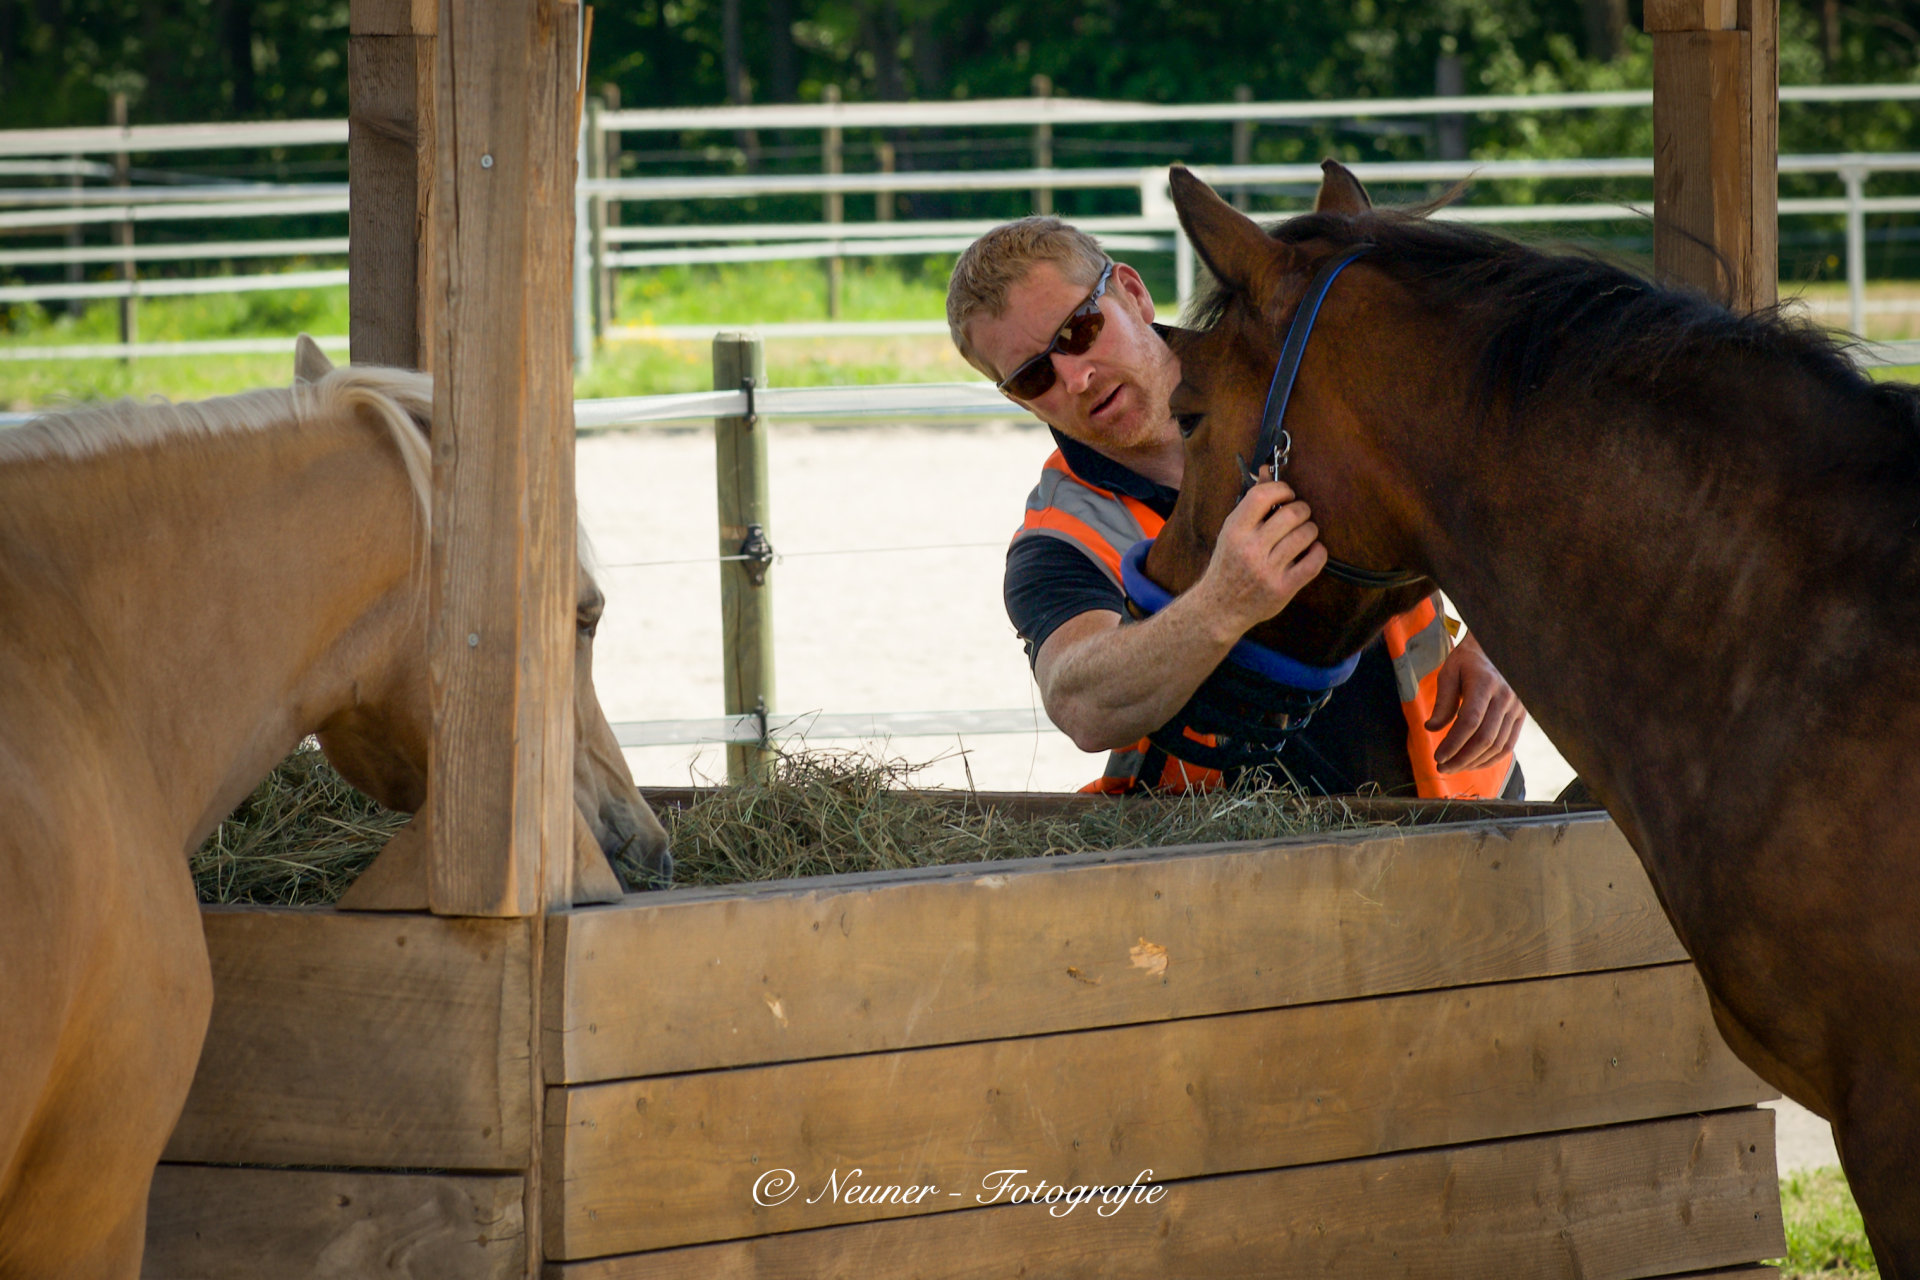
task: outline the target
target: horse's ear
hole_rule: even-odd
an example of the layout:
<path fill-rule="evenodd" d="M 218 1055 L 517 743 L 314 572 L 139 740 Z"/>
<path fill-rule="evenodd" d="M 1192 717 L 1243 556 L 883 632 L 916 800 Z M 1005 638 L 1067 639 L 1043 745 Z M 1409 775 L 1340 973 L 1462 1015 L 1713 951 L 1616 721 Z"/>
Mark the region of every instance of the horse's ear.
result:
<path fill-rule="evenodd" d="M 1373 207 L 1369 195 L 1364 186 L 1351 171 L 1337 161 L 1330 158 L 1322 161 L 1323 184 L 1315 199 L 1314 212 L 1353 215 L 1370 211 Z"/>
<path fill-rule="evenodd" d="M 1176 165 L 1169 170 L 1173 200 L 1181 223 L 1197 254 L 1219 282 L 1232 289 L 1259 293 L 1259 285 L 1277 267 L 1283 272 L 1290 270 L 1297 252 L 1292 247 L 1271 239 L 1257 224 L 1231 205 L 1183 166 Z"/>
<path fill-rule="evenodd" d="M 335 368 L 309 334 L 302 333 L 296 338 L 294 382 L 316 382 Z"/>

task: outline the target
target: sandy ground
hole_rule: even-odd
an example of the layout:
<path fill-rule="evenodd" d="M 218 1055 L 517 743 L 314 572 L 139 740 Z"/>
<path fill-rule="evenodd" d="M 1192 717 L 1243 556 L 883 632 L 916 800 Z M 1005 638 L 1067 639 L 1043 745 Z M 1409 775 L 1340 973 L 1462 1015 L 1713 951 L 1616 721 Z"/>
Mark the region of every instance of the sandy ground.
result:
<path fill-rule="evenodd" d="M 1036 423 L 1007 422 L 965 427 L 815 428 L 775 424 L 770 435 L 770 538 L 782 557 L 770 572 L 776 627 L 776 712 L 1032 708 L 1039 729 L 1031 734 L 901 739 L 888 743 L 815 742 L 817 746 L 864 746 L 929 764 L 918 779 L 923 784 L 1035 790 L 1071 790 L 1097 775 L 1100 764 L 1043 723 L 1024 655 L 1000 604 L 1003 551 L 1052 442 Z M 578 453 L 580 512 L 597 549 L 609 603 L 597 646 L 596 673 L 603 703 L 615 722 L 710 717 L 723 714 L 713 447 L 710 430 L 692 428 L 583 438 Z M 725 775 L 719 748 L 666 747 L 631 751 L 628 756 L 641 785 L 673 785 Z M 1780 1171 L 1838 1163 L 1827 1124 L 1790 1102 L 1776 1106 Z M 1519 748 L 1531 798 L 1551 798 L 1573 775 L 1549 740 L 1530 722 Z"/>

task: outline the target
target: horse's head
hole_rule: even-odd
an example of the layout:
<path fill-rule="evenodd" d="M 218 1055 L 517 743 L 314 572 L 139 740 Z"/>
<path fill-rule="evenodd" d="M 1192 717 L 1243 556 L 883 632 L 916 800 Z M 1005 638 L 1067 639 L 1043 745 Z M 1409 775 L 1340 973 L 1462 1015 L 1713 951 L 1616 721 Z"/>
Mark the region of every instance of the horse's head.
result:
<path fill-rule="evenodd" d="M 377 662 L 378 679 L 356 678 L 353 703 L 332 715 L 316 732 L 327 758 L 349 782 L 391 809 L 413 812 L 426 802 L 431 707 L 426 655 L 426 577 L 417 560 L 427 541 L 418 537 L 408 590 L 399 593 L 392 643 L 421 660 Z M 594 851 L 639 866 L 647 887 L 664 886 L 671 878 L 672 862 L 665 830 L 636 789 L 617 740 L 598 699 L 592 672 L 593 643 L 606 601 L 586 563 L 584 542 L 577 567 L 573 685 L 576 893 L 580 893 L 583 869 L 604 897 L 613 887 L 601 868 L 585 866 Z M 410 421 L 390 424 L 416 488 L 423 484 L 432 385 L 420 375 L 406 375 L 411 382 L 384 388 L 389 405 L 396 403 Z M 303 336 L 296 357 L 296 380 L 316 383 L 333 370 L 323 353 Z"/>
<path fill-rule="evenodd" d="M 1182 376 L 1170 404 L 1186 442 L 1180 500 L 1144 564 L 1148 576 L 1176 593 L 1193 585 L 1205 570 L 1220 528 L 1245 491 L 1247 473 L 1270 461 L 1254 454 L 1287 328 L 1320 267 L 1352 246 L 1311 240 L 1295 243 L 1273 238 L 1183 168 L 1172 169 L 1173 198 L 1189 238 L 1217 281 L 1216 291 L 1199 312 L 1211 322 L 1201 329 L 1168 331 L 1168 342 L 1180 361 Z M 1320 308 L 1321 326 L 1308 346 L 1283 421 L 1292 445 L 1281 478 L 1309 504 L 1331 558 L 1362 569 L 1424 571 L 1378 476 L 1385 464 L 1355 410 L 1356 343 L 1333 332 L 1367 333 L 1375 346 L 1392 338 L 1368 326 L 1369 309 L 1380 297 L 1384 282 L 1366 272 L 1364 258 L 1342 274 Z M 1316 666 L 1335 663 L 1359 649 L 1385 622 L 1432 590 L 1431 582 L 1363 587 L 1323 571 L 1280 616 L 1254 629 L 1252 639 Z M 1366 191 L 1348 170 L 1328 160 L 1315 214 L 1354 218 L 1372 209 Z"/>

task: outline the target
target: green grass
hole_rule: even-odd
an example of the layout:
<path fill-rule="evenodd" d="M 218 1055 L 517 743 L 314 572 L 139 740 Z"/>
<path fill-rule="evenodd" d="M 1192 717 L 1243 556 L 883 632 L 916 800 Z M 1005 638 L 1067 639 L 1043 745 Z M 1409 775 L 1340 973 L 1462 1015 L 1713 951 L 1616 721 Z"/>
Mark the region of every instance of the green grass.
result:
<path fill-rule="evenodd" d="M 1780 1190 L 1788 1249 L 1786 1258 L 1774 1261 L 1782 1280 L 1877 1280 L 1879 1274 L 1867 1243 L 1860 1215 L 1840 1168 L 1831 1167 L 1794 1173 L 1780 1180 Z"/>
<path fill-rule="evenodd" d="M 827 272 L 823 262 L 767 263 L 660 268 L 621 275 L 617 327 L 687 324 L 752 326 L 826 319 Z M 114 360 L 0 361 L 0 409 L 23 410 L 120 396 L 196 398 L 286 382 L 291 376 L 291 342 L 285 353 L 253 356 L 145 357 L 129 364 Z M 142 340 L 165 341 L 347 332 L 347 290 L 333 288 L 141 300 L 138 325 Z M 768 382 L 780 386 L 970 380 L 977 377 L 941 335 L 895 335 L 871 338 L 768 339 Z M 606 342 L 575 384 L 581 397 L 644 395 L 703 390 L 712 386 L 707 342 L 626 339 Z M 942 317 L 949 256 L 844 262 L 841 316 L 848 321 L 930 320 Z M 0 348 L 117 342 L 117 305 L 96 301 L 79 317 L 55 314 L 33 303 L 0 308 Z M 1874 370 L 1875 378 L 1920 381 L 1920 366 Z M 1875 282 L 1872 293 L 1911 295 L 1912 284 Z M 1808 296 L 1844 297 L 1839 285 L 1805 286 Z"/>

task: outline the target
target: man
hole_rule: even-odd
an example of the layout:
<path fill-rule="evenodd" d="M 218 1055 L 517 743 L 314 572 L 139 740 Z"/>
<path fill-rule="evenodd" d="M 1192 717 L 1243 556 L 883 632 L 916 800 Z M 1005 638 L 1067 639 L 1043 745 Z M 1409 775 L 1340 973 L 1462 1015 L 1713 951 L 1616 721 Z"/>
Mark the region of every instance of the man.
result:
<path fill-rule="evenodd" d="M 1178 361 L 1152 325 L 1155 307 L 1137 270 L 1109 259 L 1092 238 L 1054 218 L 1032 216 L 997 228 L 971 245 L 954 269 L 947 300 L 950 333 L 960 353 L 1016 403 L 1051 426 L 1058 447 L 1029 503 L 1028 519 L 1008 551 L 1004 600 L 1023 639 L 1050 719 L 1084 750 L 1114 752 L 1099 791 L 1172 789 L 1218 782 L 1216 775 L 1149 748 L 1144 736 L 1169 722 L 1250 627 L 1282 611 L 1327 560 L 1309 509 L 1284 482 L 1270 479 L 1253 486 L 1225 523 L 1203 578 L 1159 613 L 1128 623 L 1117 563 L 1128 539 L 1156 534 L 1176 499 L 1183 469 L 1182 441 L 1167 405 L 1179 378 Z M 1471 636 L 1449 650 L 1438 618 L 1422 613 L 1424 632 L 1389 652 L 1380 640 L 1367 649 L 1353 676 L 1287 745 L 1279 760 L 1302 785 L 1331 795 L 1374 783 L 1390 793 L 1522 795 L 1511 754 L 1526 713 Z M 1418 652 L 1432 653 L 1439 665 L 1418 669 Z"/>

